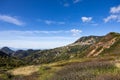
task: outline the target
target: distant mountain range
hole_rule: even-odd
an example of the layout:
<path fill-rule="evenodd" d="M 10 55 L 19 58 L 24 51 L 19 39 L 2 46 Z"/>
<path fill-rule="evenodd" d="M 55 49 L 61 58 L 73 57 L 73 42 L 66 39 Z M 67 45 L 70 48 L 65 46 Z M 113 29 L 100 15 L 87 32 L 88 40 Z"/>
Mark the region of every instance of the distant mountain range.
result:
<path fill-rule="evenodd" d="M 9 55 L 11 55 L 15 52 L 14 51 L 7 47 L 4 47 L 0 49 L 0 51 L 1 51 Z"/>
<path fill-rule="evenodd" d="M 44 50 L 31 50 L 33 49 L 25 50 L 20 50 L 14 51 L 8 48 L 9 47 L 4 47 L 0 49 L 0 51 L 1 51 L 8 54 L 9 55 L 13 56 L 11 57 L 16 57 L 23 60 L 24 61 L 29 64 L 36 64 L 47 63 L 57 61 L 68 59 L 74 58 L 78 57 L 76 58 L 85 57 L 92 57 L 99 56 L 103 55 L 101 56 L 110 55 L 116 55 L 120 53 L 120 35 L 119 33 L 111 32 L 104 36 L 88 36 L 82 37 L 74 42 L 74 43 L 61 47 L 56 48 L 52 49 Z"/>

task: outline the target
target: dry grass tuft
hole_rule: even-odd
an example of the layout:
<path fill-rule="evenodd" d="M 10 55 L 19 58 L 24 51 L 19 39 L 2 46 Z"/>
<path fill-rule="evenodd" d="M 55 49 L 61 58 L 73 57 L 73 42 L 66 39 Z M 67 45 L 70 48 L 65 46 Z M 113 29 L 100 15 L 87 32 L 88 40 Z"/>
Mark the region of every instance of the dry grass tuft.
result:
<path fill-rule="evenodd" d="M 22 75 L 26 76 L 31 75 L 31 74 L 36 72 L 39 71 L 39 67 L 41 66 L 37 66 L 31 65 L 32 66 L 27 66 L 18 68 L 8 71 L 10 74 L 11 72 L 11 74 L 16 76 L 17 75 Z"/>

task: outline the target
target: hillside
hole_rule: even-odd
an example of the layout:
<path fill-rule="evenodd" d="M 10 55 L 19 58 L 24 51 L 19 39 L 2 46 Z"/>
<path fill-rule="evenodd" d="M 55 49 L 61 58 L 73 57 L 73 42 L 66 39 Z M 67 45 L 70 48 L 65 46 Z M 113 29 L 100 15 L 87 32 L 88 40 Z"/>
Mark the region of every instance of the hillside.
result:
<path fill-rule="evenodd" d="M 41 50 L 35 50 L 29 49 L 27 50 L 18 50 L 14 52 L 12 56 L 16 57 L 20 59 L 22 59 L 26 57 L 39 51 Z"/>
<path fill-rule="evenodd" d="M 84 54 L 83 53 L 93 44 L 99 41 L 102 37 L 100 36 L 89 36 L 85 37 L 82 37 L 73 43 L 69 45 L 53 49 L 47 50 L 38 51 L 32 54 L 31 54 L 24 58 L 26 62 L 27 60 L 29 64 L 30 61 L 30 64 L 36 64 L 47 63 L 63 60 L 65 60 L 77 57 L 83 57 Z"/>
<path fill-rule="evenodd" d="M 19 50 L 14 53 L 14 55 L 10 56 L 7 54 L 1 51 L 0 54 L 0 70 L 8 69 L 7 71 L 0 73 L 1 76 L 2 74 L 2 78 L 0 75 L 0 79 L 4 79 L 9 80 L 7 79 L 18 80 L 120 80 L 120 55 L 120 35 L 119 33 L 111 32 L 104 36 L 90 36 L 82 37 L 73 43 L 66 46 L 61 47 L 53 49 L 45 50 Z M 20 60 L 21 58 L 22 60 L 22 61 Z M 23 64 L 26 63 L 25 65 Z"/>
<path fill-rule="evenodd" d="M 0 52 L 0 57 L 9 57 L 9 55 L 1 51 Z"/>
<path fill-rule="evenodd" d="M 118 56 L 120 52 L 119 48 L 120 50 L 120 34 L 118 33 L 110 32 L 112 33 L 110 33 L 103 37 L 100 41 L 96 43 L 91 46 L 90 47 L 86 53 L 87 53 L 87 57 L 93 56 L 104 55 L 113 55 L 111 54 L 116 55 L 118 54 Z"/>
<path fill-rule="evenodd" d="M 104 36 L 88 36 L 82 37 L 77 40 L 73 43 L 62 47 L 54 48 L 56 49 L 40 50 L 31 50 L 33 49 L 25 50 L 18 50 L 14 52 L 12 56 L 15 57 L 20 58 L 18 59 L 23 59 L 24 62 L 27 62 L 27 64 L 36 64 L 47 63 L 54 62 L 62 60 L 66 60 L 74 58 L 91 57 L 103 55 L 119 55 L 120 51 L 119 49 L 120 47 L 119 43 L 120 41 L 120 35 L 119 33 L 111 32 Z M 8 50 L 10 53 L 10 49 L 8 48 L 3 48 L 1 49 L 7 52 Z"/>
<path fill-rule="evenodd" d="M 20 60 L 14 57 L 12 57 L 6 53 L 5 53 L 1 51 L 0 52 L 0 71 L 5 69 L 9 69 L 21 66 L 21 65 L 25 65 L 23 64 L 25 63 Z"/>
<path fill-rule="evenodd" d="M 100 40 L 103 36 L 84 36 L 86 37 L 82 37 L 77 40 L 73 43 L 68 46 L 82 45 L 91 45 L 95 43 Z"/>
<path fill-rule="evenodd" d="M 29 54 L 27 55 L 23 58 L 23 59 L 28 62 L 26 63 L 32 64 L 36 64 L 47 63 L 54 62 L 62 60 L 67 60 L 73 58 L 91 57 L 97 56 L 111 54 L 112 56 L 112 54 L 116 55 L 120 52 L 119 49 L 120 45 L 118 44 L 120 40 L 120 34 L 118 33 L 111 32 L 104 36 L 88 36 L 82 37 L 74 42 L 75 43 L 69 44 L 69 45 L 57 48 L 48 50 L 44 50 L 32 51 L 31 53 L 27 51 L 26 52 L 27 53 Z M 22 56 L 26 54 L 24 54 L 25 52 L 23 52 L 23 55 L 22 53 L 16 55 L 20 55 Z"/>

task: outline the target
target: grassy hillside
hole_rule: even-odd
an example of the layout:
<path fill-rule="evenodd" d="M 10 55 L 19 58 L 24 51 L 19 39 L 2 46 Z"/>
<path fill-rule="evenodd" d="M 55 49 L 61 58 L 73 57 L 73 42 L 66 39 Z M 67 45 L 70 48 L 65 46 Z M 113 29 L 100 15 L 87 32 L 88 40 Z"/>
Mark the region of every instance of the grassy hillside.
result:
<path fill-rule="evenodd" d="M 67 66 L 55 74 L 55 76 L 50 80 L 116 80 L 120 79 L 119 75 L 120 73 L 120 69 L 115 66 L 114 63 L 107 61 L 105 61 L 101 62 L 103 61 L 100 62 L 95 61 L 91 62 L 77 63 L 72 63 L 72 64 Z"/>
<path fill-rule="evenodd" d="M 9 69 L 23 65 L 24 63 L 20 60 L 14 57 L 12 57 L 9 55 L 1 51 L 0 52 L 0 70 L 3 69 Z"/>
<path fill-rule="evenodd" d="M 12 57 L 9 55 L 1 51 L 0 52 L 0 80 L 8 80 L 13 76 L 9 73 L 7 73 L 8 70 L 19 67 L 24 65 L 24 62 L 14 57 Z"/>
<path fill-rule="evenodd" d="M 74 58 L 92 57 L 97 56 L 109 55 L 113 54 L 114 55 L 118 55 L 120 52 L 119 47 L 120 49 L 120 44 L 119 46 L 120 40 L 120 34 L 118 33 L 117 33 L 112 32 L 104 36 L 92 36 L 82 37 L 73 43 L 69 45 L 62 47 L 57 48 L 48 50 L 45 50 L 37 51 L 25 57 L 24 60 L 28 62 L 26 63 L 32 64 L 36 64 L 49 63 L 58 61 L 63 60 L 68 60 Z"/>
<path fill-rule="evenodd" d="M 119 60 L 120 62 L 120 57 L 118 56 L 104 56 L 106 57 L 102 57 L 86 58 L 78 58 L 67 60 L 60 61 L 52 63 L 47 64 L 35 65 L 21 67 L 7 71 L 12 77 L 9 79 L 16 80 L 119 80 L 120 78 L 119 76 L 120 72 L 120 65 Z"/>
<path fill-rule="evenodd" d="M 0 55 L 1 56 L 0 59 L 0 79 L 5 80 L 120 80 L 120 35 L 119 33 L 113 33 L 113 32 L 101 37 L 92 37 L 94 36 L 87 37 L 83 37 L 76 41 L 76 42 L 66 46 L 48 50 L 41 50 L 35 51 L 33 50 L 19 51 L 23 53 L 17 54 L 19 57 L 19 58 L 23 56 L 23 61 L 28 63 L 25 63 L 27 64 L 23 66 L 22 62 L 16 58 L 3 53 L 1 54 Z M 28 53 L 27 54 L 27 55 L 24 54 Z M 29 53 L 30 51 L 30 55 Z"/>
<path fill-rule="evenodd" d="M 79 39 L 73 43 L 69 45 L 66 46 L 53 49 L 47 50 L 38 51 L 32 54 L 31 54 L 24 58 L 25 61 L 28 61 L 29 64 L 38 64 L 47 63 L 54 62 L 62 60 L 66 60 L 77 57 L 81 57 L 85 56 L 84 52 L 93 44 L 99 41 L 102 37 L 100 36 L 90 36 L 86 37 L 83 37 Z"/>

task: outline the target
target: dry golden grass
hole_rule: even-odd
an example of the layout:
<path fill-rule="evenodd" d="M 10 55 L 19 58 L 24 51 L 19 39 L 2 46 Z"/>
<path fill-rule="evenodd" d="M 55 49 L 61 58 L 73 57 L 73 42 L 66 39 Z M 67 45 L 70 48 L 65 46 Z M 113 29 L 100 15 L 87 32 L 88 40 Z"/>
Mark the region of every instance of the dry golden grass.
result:
<path fill-rule="evenodd" d="M 98 61 L 108 61 L 106 60 L 111 61 L 113 61 L 114 57 L 110 57 L 110 60 L 109 58 L 105 58 L 101 57 L 103 58 L 99 57 L 101 58 L 78 58 L 67 60 L 60 61 L 52 63 L 47 64 L 35 65 L 21 67 L 11 70 L 8 71 L 9 73 L 15 76 L 19 75 L 26 76 L 30 76 L 37 72 L 38 74 L 38 78 L 37 76 L 38 80 L 48 80 L 53 76 L 54 76 L 56 72 L 58 72 L 66 66 L 66 65 L 70 65 L 70 64 L 78 62 L 78 63 L 83 62 L 96 61 L 100 62 Z M 116 65 L 118 65 L 117 62 Z M 120 64 L 119 65 L 120 67 Z"/>
<path fill-rule="evenodd" d="M 119 68 L 120 68 L 120 60 L 116 61 L 115 62 L 115 66 Z"/>
<path fill-rule="evenodd" d="M 22 75 L 27 76 L 32 74 L 33 73 L 38 72 L 41 66 L 46 66 L 51 67 L 56 69 L 57 67 L 57 70 L 60 68 L 64 67 L 66 65 L 71 64 L 69 63 L 80 62 L 89 61 L 97 58 L 91 58 L 93 59 L 89 58 L 82 59 L 78 58 L 80 59 L 73 59 L 60 61 L 48 64 L 36 65 L 27 66 L 16 68 L 12 70 L 8 71 L 10 74 L 11 72 L 11 74 L 16 76 L 17 75 Z"/>
<path fill-rule="evenodd" d="M 30 75 L 35 72 L 39 71 L 39 67 L 41 66 L 30 65 L 32 66 L 28 66 L 17 68 L 9 71 L 7 71 L 13 75 L 22 75 L 26 76 Z"/>
<path fill-rule="evenodd" d="M 66 64 L 71 62 L 71 60 L 69 61 L 61 61 L 48 64 L 34 65 L 21 67 L 10 70 L 7 72 L 15 76 L 20 75 L 27 76 L 31 75 L 36 72 L 39 72 L 40 73 L 39 78 L 38 80 L 44 80 L 49 79 L 53 74 L 54 76 L 54 73 L 62 68 L 62 66 L 57 66 L 60 65 L 68 65 Z M 45 66 L 52 68 L 47 70 L 42 70 L 41 68 Z M 72 62 L 74 62 L 73 60 Z"/>

